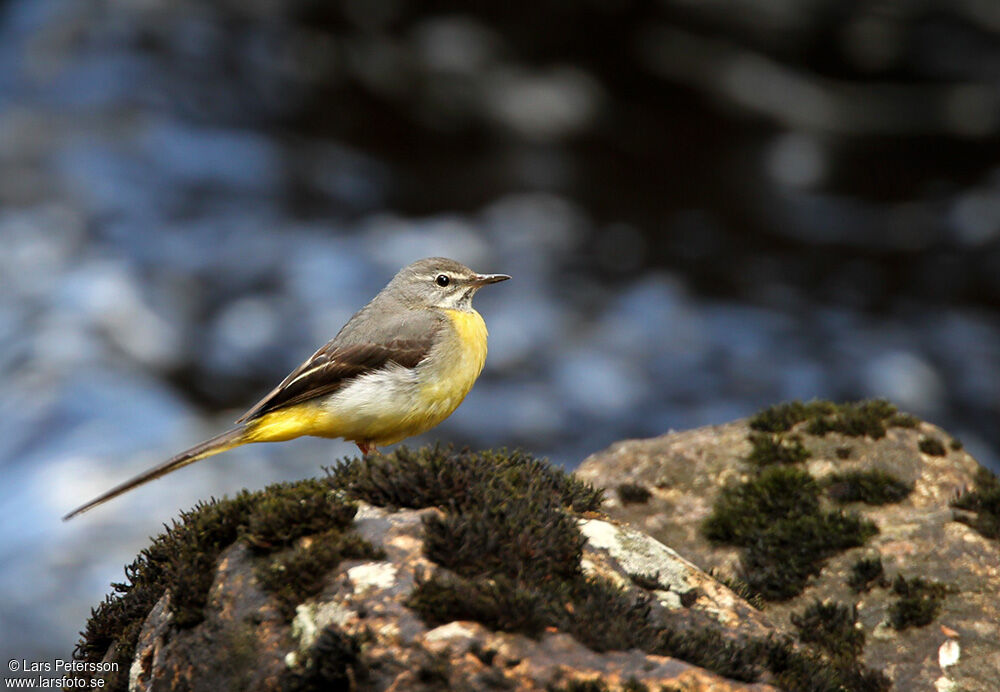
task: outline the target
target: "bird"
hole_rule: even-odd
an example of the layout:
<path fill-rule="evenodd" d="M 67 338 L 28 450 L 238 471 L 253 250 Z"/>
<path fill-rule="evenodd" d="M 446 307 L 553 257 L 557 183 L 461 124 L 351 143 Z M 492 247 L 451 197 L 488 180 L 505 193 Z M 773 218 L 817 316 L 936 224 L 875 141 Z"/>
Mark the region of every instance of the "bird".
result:
<path fill-rule="evenodd" d="M 433 428 L 449 416 L 464 399 L 483 370 L 487 353 L 487 328 L 481 315 L 472 307 L 473 297 L 482 286 L 510 279 L 507 274 L 481 274 L 452 259 L 432 256 L 407 265 L 367 304 L 355 313 L 333 338 L 314 353 L 236 421 L 236 426 L 192 447 L 118 485 L 62 517 L 66 521 L 135 488 L 202 459 L 250 443 L 286 441 L 303 436 L 341 438 L 355 443 L 363 455 L 376 454 L 380 446 L 390 445 Z"/>

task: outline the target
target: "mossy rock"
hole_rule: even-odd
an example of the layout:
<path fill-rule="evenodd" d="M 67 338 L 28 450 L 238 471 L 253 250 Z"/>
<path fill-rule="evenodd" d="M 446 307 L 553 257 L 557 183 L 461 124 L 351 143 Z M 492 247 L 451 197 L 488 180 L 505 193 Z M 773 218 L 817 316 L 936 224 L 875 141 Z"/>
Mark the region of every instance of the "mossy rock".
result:
<path fill-rule="evenodd" d="M 939 622 L 960 633 L 962 656 L 948 671 L 949 678 L 970 689 L 982 688 L 1000 676 L 1000 645 L 983 634 L 982 621 L 1000 621 L 1000 577 L 993 568 L 998 561 L 998 481 L 944 431 L 882 402 L 835 404 L 828 402 L 794 402 L 769 408 L 747 420 L 665 435 L 654 439 L 623 441 L 585 460 L 576 474 L 600 487 L 615 487 L 620 478 L 657 488 L 648 504 L 612 505 L 605 510 L 614 518 L 643 528 L 702 567 L 766 596 L 765 613 L 785 632 L 796 633 L 791 617 L 817 601 L 859 606 L 857 623 L 866 634 L 863 659 L 882 668 L 892 668 L 897 689 L 932 687 L 936 678 L 906 652 L 940 647 Z M 922 612 L 935 613 L 929 624 L 893 630 L 893 604 L 903 598 L 889 587 L 899 574 L 908 580 L 916 576 L 950 586 L 938 609 L 921 601 Z M 800 560 L 826 531 L 822 518 L 851 517 L 857 546 L 821 553 L 821 561 Z M 939 440 L 944 449 L 927 447 L 926 439 Z M 874 525 L 878 533 L 861 528 Z"/>
<path fill-rule="evenodd" d="M 727 603 L 755 621 L 759 634 L 751 636 L 721 625 L 713 608 L 701 612 L 701 605 L 731 597 L 707 575 L 697 577 L 702 588 L 686 588 L 696 569 L 664 546 L 635 531 L 598 519 L 604 497 L 590 485 L 522 452 L 453 450 L 439 447 L 411 450 L 404 447 L 390 454 L 342 461 L 324 477 L 200 505 L 154 542 L 156 561 L 146 552 L 107 611 L 96 613 L 90 628 L 122 646 L 117 655 L 125 671 L 138 659 L 142 679 L 171 678 L 170 684 L 200 689 L 199 674 L 216 688 L 262 689 L 264 672 L 290 690 L 393 684 L 401 688 L 422 684 L 452 687 L 470 665 L 502 686 L 518 686 L 506 672 L 517 667 L 495 655 L 451 658 L 431 645 L 431 634 L 459 623 L 477 622 L 480 651 L 511 651 L 517 636 L 537 641 L 536 648 L 555 635 L 572 638 L 576 661 L 633 652 L 636 690 L 667 655 L 706 680 L 769 681 L 789 689 L 839 690 L 860 678 L 883 690 L 882 678 L 851 661 L 831 661 L 783 636 L 768 636 L 758 613 L 734 596 Z M 667 559 L 642 586 L 626 577 L 633 560 L 648 560 L 651 553 Z M 211 642 L 239 642 L 244 673 L 220 663 Z M 81 657 L 100 658 L 102 641 L 88 636 L 80 646 Z M 188 575 L 190 588 L 171 580 L 184 567 L 205 571 Z M 135 619 L 109 618 L 120 609 L 134 608 Z M 211 661 L 215 673 L 198 673 L 199 660 Z M 615 547 L 594 540 L 616 534 Z M 380 625 L 367 630 L 363 623 L 371 615 Z M 410 627 L 406 645 L 395 633 Z M 174 594 L 182 587 L 189 590 L 175 605 Z M 358 503 L 365 507 L 362 521 L 355 522 Z"/>
<path fill-rule="evenodd" d="M 268 579 L 267 570 L 260 571 L 265 589 L 273 590 L 281 602 L 301 600 L 315 593 L 319 571 L 325 571 L 345 557 L 370 557 L 376 555 L 374 549 L 349 531 L 357 506 L 336 496 L 327 480 L 311 479 L 298 482 L 276 484 L 258 492 L 243 491 L 232 498 L 207 501 L 180 515 L 164 533 L 156 537 L 125 570 L 127 581 L 113 585 L 114 591 L 93 612 L 74 651 L 74 660 L 93 663 L 103 660 L 110 650 L 120 672 L 107 681 L 111 690 L 127 688 L 127 673 L 143 621 L 160 599 L 166 595 L 172 625 L 181 630 L 197 626 L 204 619 L 209 590 L 215 578 L 221 553 L 237 542 L 244 542 L 265 560 L 273 552 L 288 563 L 282 551 L 298 554 L 305 549 L 309 559 L 300 559 L 289 573 Z M 312 535 L 311 548 L 292 547 L 301 537 Z"/>

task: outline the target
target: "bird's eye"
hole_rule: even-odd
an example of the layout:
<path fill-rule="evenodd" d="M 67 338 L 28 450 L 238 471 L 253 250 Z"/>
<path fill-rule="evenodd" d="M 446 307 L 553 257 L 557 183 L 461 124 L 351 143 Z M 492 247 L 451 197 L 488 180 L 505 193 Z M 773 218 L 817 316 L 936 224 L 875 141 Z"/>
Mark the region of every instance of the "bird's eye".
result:
<path fill-rule="evenodd" d="M 438 286 L 444 287 L 448 286 L 450 282 L 450 278 L 445 274 L 441 274 L 436 277 L 436 282 Z"/>

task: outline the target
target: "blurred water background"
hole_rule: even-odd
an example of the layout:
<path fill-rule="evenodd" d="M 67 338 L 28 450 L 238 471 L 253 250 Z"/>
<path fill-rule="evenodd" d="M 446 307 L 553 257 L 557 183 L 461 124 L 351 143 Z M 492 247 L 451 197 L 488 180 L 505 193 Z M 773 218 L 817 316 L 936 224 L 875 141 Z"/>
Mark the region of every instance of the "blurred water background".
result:
<path fill-rule="evenodd" d="M 65 525 L 58 517 L 98 492 L 226 426 L 337 329 L 405 263 L 437 253 L 515 277 L 476 298 L 492 332 L 487 371 L 456 415 L 421 439 L 479 446 L 521 446 L 569 467 L 616 440 L 727 421 L 785 399 L 883 397 L 952 431 L 984 463 L 1000 469 L 1000 316 L 1000 4 L 968 1 L 708 0 L 464 3 L 294 0 L 1 0 L 0 5 L 0 418 L 0 641 L 11 658 L 67 657 L 88 612 L 159 525 L 200 499 L 308 475 L 355 449 L 346 443 L 314 440 L 242 448 L 169 477 Z"/>

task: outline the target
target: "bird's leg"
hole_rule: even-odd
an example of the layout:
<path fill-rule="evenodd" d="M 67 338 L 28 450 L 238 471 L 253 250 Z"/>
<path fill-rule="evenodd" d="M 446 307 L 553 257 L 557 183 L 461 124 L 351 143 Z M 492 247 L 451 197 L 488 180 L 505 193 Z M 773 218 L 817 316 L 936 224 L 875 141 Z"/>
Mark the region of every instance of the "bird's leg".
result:
<path fill-rule="evenodd" d="M 377 446 L 373 443 L 365 441 L 359 441 L 355 443 L 359 448 L 362 454 L 366 456 L 373 453 L 378 453 Z"/>

